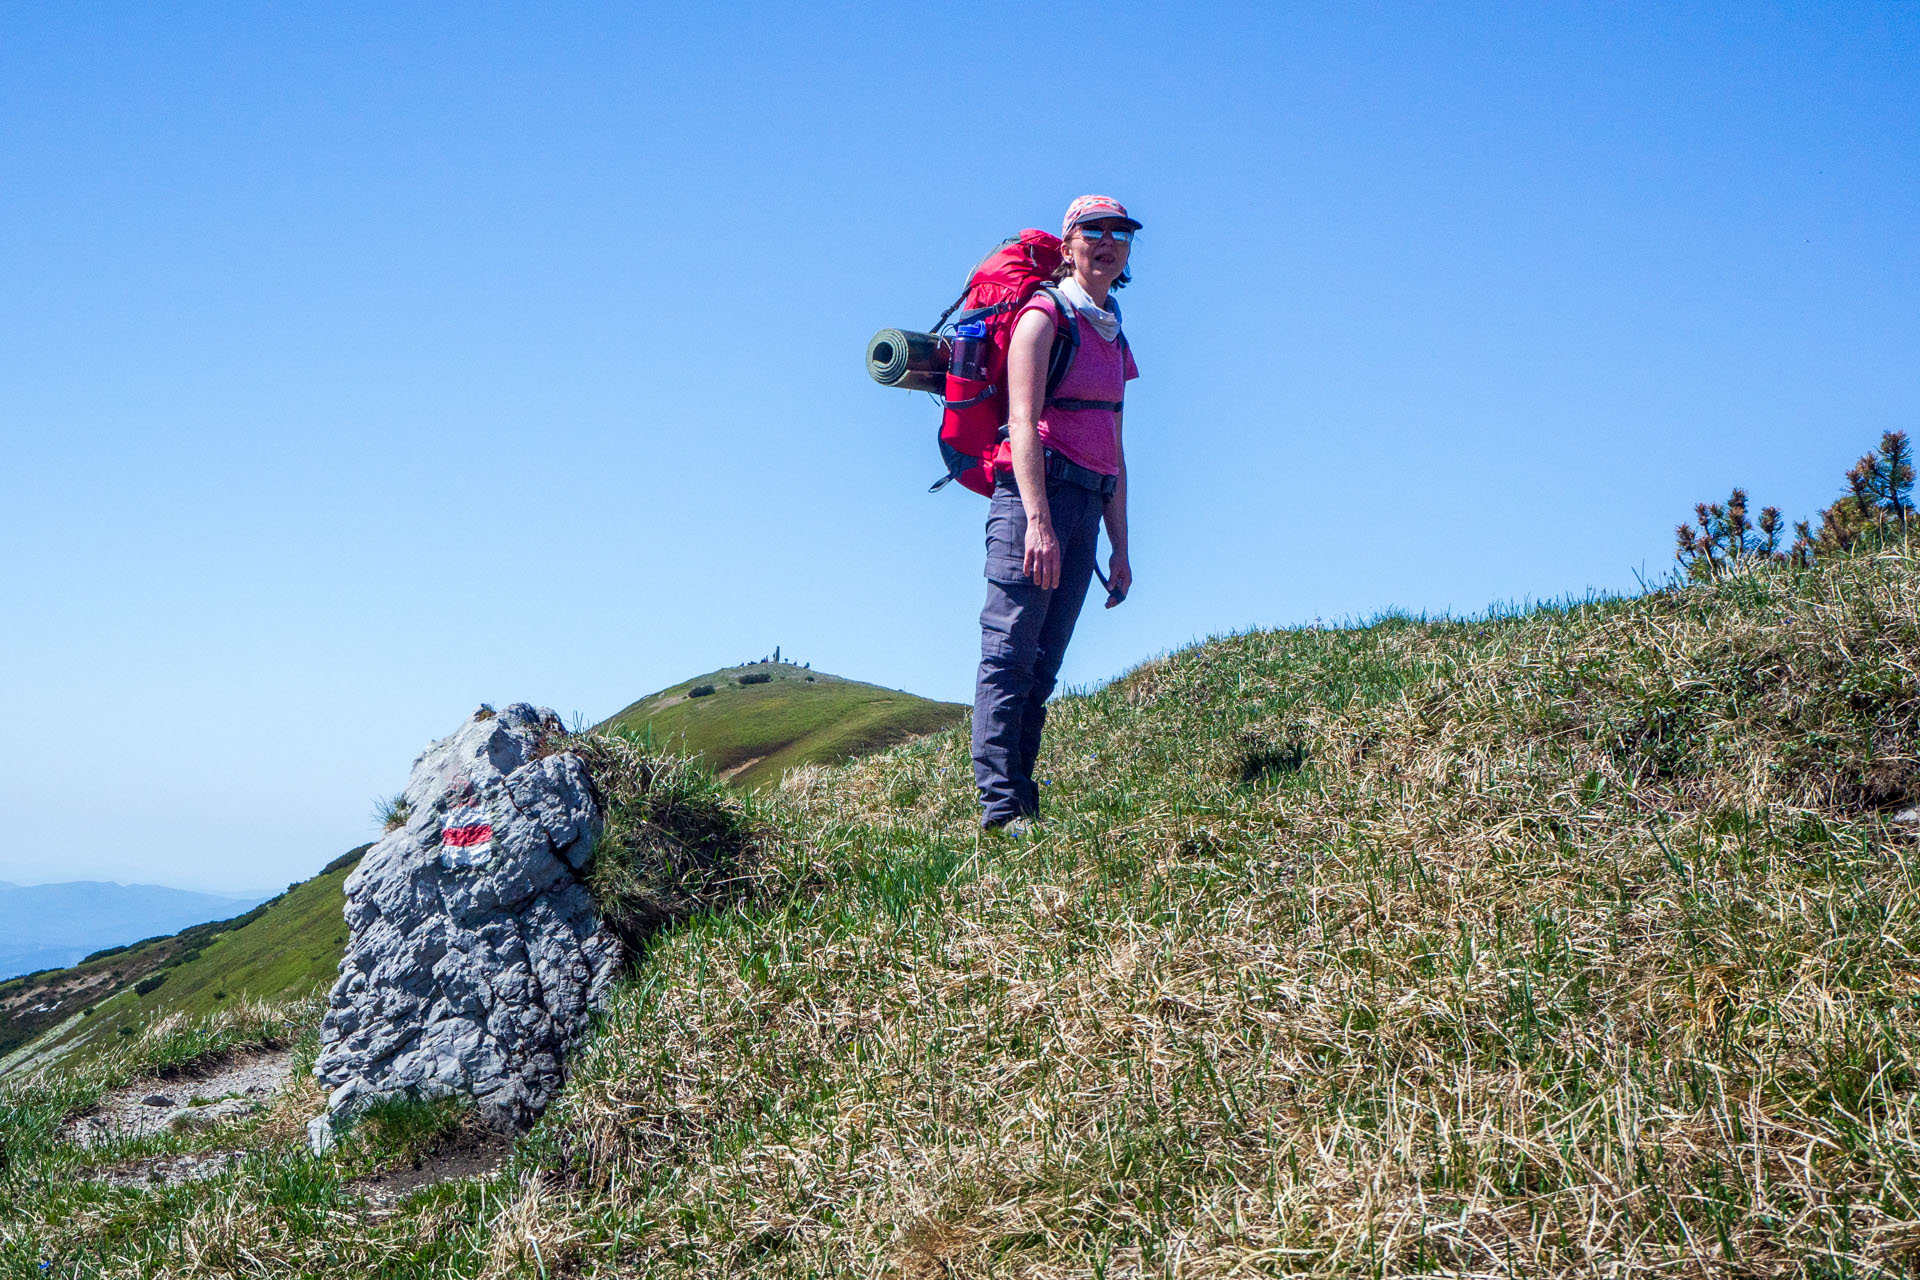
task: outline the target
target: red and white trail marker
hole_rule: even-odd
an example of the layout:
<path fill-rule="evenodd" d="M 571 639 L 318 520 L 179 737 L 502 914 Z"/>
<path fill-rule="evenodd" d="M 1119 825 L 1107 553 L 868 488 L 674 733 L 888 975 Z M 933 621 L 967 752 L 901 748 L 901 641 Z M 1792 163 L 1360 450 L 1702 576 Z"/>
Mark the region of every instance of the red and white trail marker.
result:
<path fill-rule="evenodd" d="M 493 834 L 493 826 L 489 823 L 482 822 L 469 825 L 454 826 L 450 825 L 443 829 L 442 844 L 455 848 L 470 848 L 490 844 Z"/>

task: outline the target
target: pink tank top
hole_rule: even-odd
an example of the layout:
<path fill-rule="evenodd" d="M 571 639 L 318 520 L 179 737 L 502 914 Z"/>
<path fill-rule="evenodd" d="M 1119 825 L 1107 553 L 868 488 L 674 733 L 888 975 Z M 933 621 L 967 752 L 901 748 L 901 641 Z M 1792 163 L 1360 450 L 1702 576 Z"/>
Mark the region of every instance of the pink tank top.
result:
<path fill-rule="evenodd" d="M 1080 466 L 1107 475 L 1118 474 L 1120 461 L 1114 411 L 1101 409 L 1067 409 L 1050 405 L 1043 409 L 1036 424 L 1042 444 Z M 1139 376 L 1130 350 L 1119 338 L 1109 344 L 1076 309 L 1072 315 L 1079 331 L 1079 345 L 1069 372 L 1052 394 L 1055 398 L 1116 402 L 1124 400 L 1126 382 Z M 1059 323 L 1048 294 L 1038 294 L 1021 311 L 1039 309 Z"/>

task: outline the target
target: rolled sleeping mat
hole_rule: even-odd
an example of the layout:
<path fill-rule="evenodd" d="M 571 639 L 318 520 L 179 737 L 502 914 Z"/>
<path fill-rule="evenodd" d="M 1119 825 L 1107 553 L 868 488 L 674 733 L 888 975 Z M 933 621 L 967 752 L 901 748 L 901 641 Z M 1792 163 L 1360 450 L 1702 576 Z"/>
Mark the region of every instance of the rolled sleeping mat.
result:
<path fill-rule="evenodd" d="M 866 356 L 868 373 L 878 383 L 903 389 L 944 393 L 951 346 L 947 339 L 936 335 L 897 329 L 882 329 L 870 340 Z"/>

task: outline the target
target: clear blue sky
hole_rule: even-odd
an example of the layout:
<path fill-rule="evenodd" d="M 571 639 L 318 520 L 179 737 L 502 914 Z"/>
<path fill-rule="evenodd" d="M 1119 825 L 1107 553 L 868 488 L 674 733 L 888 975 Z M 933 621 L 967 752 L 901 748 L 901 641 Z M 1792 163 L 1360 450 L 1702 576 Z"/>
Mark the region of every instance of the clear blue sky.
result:
<path fill-rule="evenodd" d="M 400 788 L 413 755 L 482 701 L 532 700 L 594 720 L 661 686 L 774 648 L 833 672 L 954 700 L 971 694 L 984 503 L 954 488 L 932 498 L 934 409 L 865 379 L 860 354 L 872 330 L 930 323 L 986 247 L 1090 191 L 1117 195 L 1144 221 L 1125 307 L 1143 375 L 1128 397 L 1137 590 L 1123 609 L 1087 616 L 1064 674 L 1093 684 L 1157 652 L 1230 630 L 1632 588 L 1669 567 L 1672 524 L 1735 483 L 1801 517 L 1835 496 L 1843 469 L 1885 429 L 1920 426 L 1920 4 L 998 6 L 0 5 L 0 653 L 9 717 L 0 756 L 0 880 L 107 878 L 230 890 L 284 884 L 372 834 L 371 800 Z"/>

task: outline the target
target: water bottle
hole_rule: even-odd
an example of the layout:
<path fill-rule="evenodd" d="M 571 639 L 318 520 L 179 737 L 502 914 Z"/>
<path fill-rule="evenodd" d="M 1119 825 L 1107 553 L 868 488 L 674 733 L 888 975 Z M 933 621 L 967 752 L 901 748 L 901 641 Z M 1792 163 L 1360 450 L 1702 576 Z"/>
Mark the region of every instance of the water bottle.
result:
<path fill-rule="evenodd" d="M 965 380 L 984 381 L 987 377 L 987 365 L 989 349 L 986 324 L 977 322 L 960 324 L 955 330 L 951 345 L 949 372 L 952 377 Z"/>

